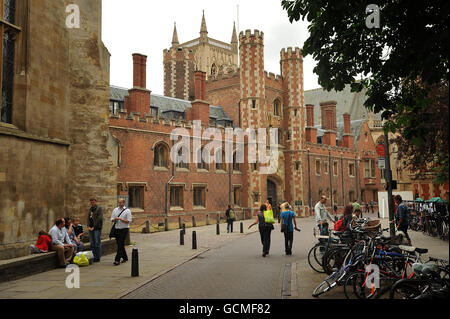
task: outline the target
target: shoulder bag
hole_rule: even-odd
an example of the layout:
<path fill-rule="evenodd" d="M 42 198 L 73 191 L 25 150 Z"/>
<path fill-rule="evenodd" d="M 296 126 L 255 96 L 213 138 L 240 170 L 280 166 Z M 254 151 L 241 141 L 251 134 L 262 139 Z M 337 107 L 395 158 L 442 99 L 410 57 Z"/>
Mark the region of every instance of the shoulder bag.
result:
<path fill-rule="evenodd" d="M 117 222 L 118 221 L 115 221 L 110 231 L 109 237 L 110 239 L 112 238 L 116 238 L 118 236 L 116 227 L 115 226 Z M 118 216 L 119 218 L 121 215 L 127 208 L 124 208 Z"/>

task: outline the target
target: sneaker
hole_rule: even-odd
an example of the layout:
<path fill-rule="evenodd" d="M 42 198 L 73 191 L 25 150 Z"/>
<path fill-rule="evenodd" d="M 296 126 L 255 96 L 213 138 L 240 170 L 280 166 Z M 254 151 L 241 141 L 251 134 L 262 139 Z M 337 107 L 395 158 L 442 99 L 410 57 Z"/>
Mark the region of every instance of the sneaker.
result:
<path fill-rule="evenodd" d="M 128 262 L 128 258 L 127 260 L 122 260 L 121 263 L 124 263 Z"/>
<path fill-rule="evenodd" d="M 114 263 L 115 267 L 116 266 L 120 265 L 120 262 L 116 261 Z"/>
<path fill-rule="evenodd" d="M 262 257 L 266 257 L 266 255 L 268 254 L 264 253 L 263 252 Z"/>

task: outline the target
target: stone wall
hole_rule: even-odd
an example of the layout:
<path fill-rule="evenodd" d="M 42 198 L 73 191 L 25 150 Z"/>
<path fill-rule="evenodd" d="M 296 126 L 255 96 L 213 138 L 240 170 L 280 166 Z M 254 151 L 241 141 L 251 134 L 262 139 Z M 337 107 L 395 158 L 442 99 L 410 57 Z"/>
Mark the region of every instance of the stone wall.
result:
<path fill-rule="evenodd" d="M 16 71 L 14 81 L 13 124 L 0 124 L 0 195 L 4 202 L 0 209 L 0 260 L 28 254 L 27 246 L 36 241 L 39 230 L 50 230 L 56 217 L 79 215 L 84 223 L 87 216 L 90 196 L 97 196 L 100 204 L 108 211 L 115 205 L 116 171 L 112 158 L 106 148 L 108 135 L 109 75 L 109 54 L 101 40 L 101 1 L 83 0 L 74 1 L 55 0 L 21 1 L 17 12 L 22 34 L 22 42 L 16 46 Z M 65 24 L 66 18 L 66 5 L 76 3 L 81 10 L 81 29 L 68 29 Z"/>

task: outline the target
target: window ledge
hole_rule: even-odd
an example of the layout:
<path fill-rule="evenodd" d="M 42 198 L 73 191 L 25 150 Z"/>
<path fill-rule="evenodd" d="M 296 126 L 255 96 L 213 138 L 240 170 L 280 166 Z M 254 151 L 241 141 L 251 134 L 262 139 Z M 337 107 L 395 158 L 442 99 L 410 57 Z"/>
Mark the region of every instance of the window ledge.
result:
<path fill-rule="evenodd" d="M 144 209 L 140 208 L 129 208 L 132 214 L 133 213 L 144 213 L 145 211 Z"/>
<path fill-rule="evenodd" d="M 176 168 L 176 171 L 179 172 L 190 172 L 190 169 L 186 168 Z"/>
<path fill-rule="evenodd" d="M 154 171 L 161 171 L 168 172 L 169 170 L 168 168 L 164 167 L 154 166 Z"/>
<path fill-rule="evenodd" d="M 200 173 L 209 173 L 209 170 L 205 169 L 197 169 L 197 172 Z"/>
<path fill-rule="evenodd" d="M 206 210 L 206 207 L 202 206 L 193 206 L 193 210 Z"/>
<path fill-rule="evenodd" d="M 216 170 L 215 173 L 220 174 L 225 174 L 228 173 L 224 170 Z"/>
<path fill-rule="evenodd" d="M 174 206 L 176 207 L 170 207 L 170 211 L 182 211 L 185 209 L 182 207 Z"/>
<path fill-rule="evenodd" d="M 242 172 L 240 171 L 233 170 L 233 174 L 242 175 Z"/>

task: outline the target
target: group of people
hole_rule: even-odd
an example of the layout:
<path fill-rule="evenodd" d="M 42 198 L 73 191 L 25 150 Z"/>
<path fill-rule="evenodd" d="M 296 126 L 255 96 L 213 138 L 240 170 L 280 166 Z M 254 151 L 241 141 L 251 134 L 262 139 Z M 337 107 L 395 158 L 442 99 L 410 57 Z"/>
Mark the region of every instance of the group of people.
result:
<path fill-rule="evenodd" d="M 64 218 L 57 218 L 55 224 L 48 232 L 40 231 L 38 239 L 35 245 L 30 246 L 31 253 L 44 253 L 50 251 L 56 251 L 60 267 L 65 267 L 71 263 L 76 253 L 81 252 L 85 250 L 83 239 L 85 232 L 78 217 L 72 219 L 68 217 Z M 125 241 L 127 237 L 132 219 L 131 211 L 125 207 L 125 201 L 122 197 L 119 201 L 119 206 L 113 210 L 110 221 L 114 223 L 115 233 L 115 237 L 117 244 L 117 251 L 114 263 L 117 266 L 128 261 L 128 257 L 125 248 Z M 97 205 L 97 198 L 91 198 L 90 201 L 91 206 L 89 210 L 87 221 L 90 245 L 94 257 L 93 262 L 100 262 L 102 254 L 101 237 L 103 226 L 103 208 Z"/>
<path fill-rule="evenodd" d="M 292 250 L 294 234 L 294 230 L 301 231 L 297 226 L 295 213 L 289 203 L 286 202 L 280 205 L 281 215 L 280 213 L 279 217 L 281 225 L 284 225 L 284 231 L 283 231 L 285 239 L 285 251 L 286 255 L 292 255 Z M 249 229 L 258 224 L 259 228 L 260 237 L 263 248 L 262 256 L 265 257 L 269 254 L 271 242 L 271 233 L 274 228 L 273 224 L 266 221 L 264 214 L 265 211 L 272 211 L 272 207 L 269 201 L 266 201 L 266 203 L 262 205 L 256 216 L 255 222 L 253 224 L 249 225 L 248 229 Z"/>

